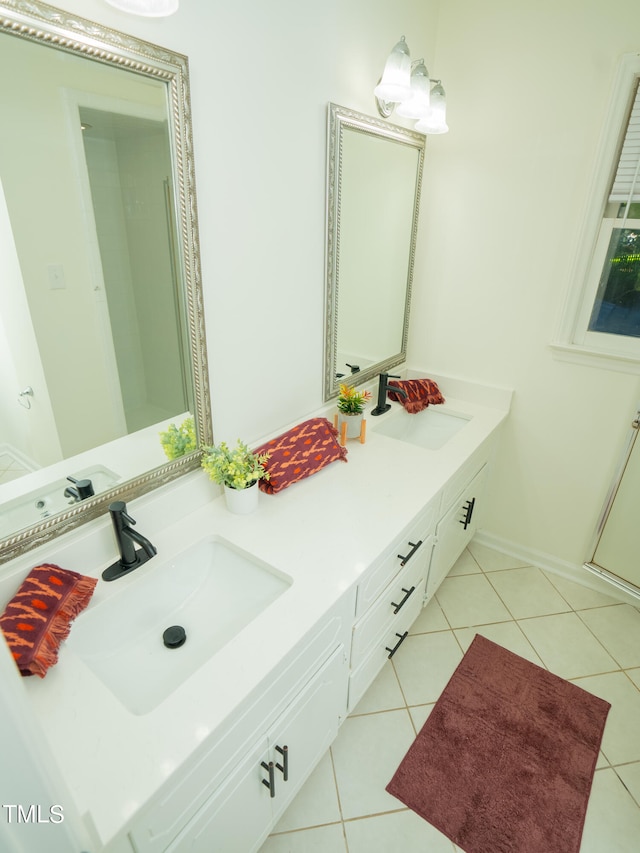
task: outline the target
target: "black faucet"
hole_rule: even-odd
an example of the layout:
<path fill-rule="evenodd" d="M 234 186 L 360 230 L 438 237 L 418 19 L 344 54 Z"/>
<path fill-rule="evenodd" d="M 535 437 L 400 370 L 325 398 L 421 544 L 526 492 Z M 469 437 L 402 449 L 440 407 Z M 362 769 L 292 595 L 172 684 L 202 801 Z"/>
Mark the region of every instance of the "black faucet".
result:
<path fill-rule="evenodd" d="M 157 550 L 148 539 L 130 526 L 136 524 L 135 520 L 126 512 L 126 505 L 124 501 L 116 501 L 109 505 L 109 509 L 120 553 L 120 559 L 109 566 L 102 574 L 102 578 L 106 581 L 112 581 L 136 569 L 157 554 Z M 141 550 L 134 547 L 136 543 L 141 546 Z"/>
<path fill-rule="evenodd" d="M 386 396 L 388 391 L 392 391 L 406 398 L 407 394 L 404 390 L 396 386 L 390 385 L 388 381 L 391 378 L 401 378 L 398 376 L 385 373 L 381 373 L 379 377 L 379 383 L 377 404 L 375 408 L 371 410 L 370 414 L 374 416 L 378 416 L 386 412 L 391 408 L 390 404 L 386 402 Z"/>
<path fill-rule="evenodd" d="M 64 491 L 64 496 L 74 498 L 76 502 L 84 500 L 95 495 L 92 483 L 90 479 L 81 479 L 79 480 L 69 475 L 66 479 L 75 485 L 75 487 L 67 487 Z"/>

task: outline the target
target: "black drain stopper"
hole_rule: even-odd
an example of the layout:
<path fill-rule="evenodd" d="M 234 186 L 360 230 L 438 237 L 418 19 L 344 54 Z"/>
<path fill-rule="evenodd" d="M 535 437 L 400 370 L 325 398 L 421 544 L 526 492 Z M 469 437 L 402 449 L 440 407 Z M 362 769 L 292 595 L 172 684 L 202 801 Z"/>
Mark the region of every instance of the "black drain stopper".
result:
<path fill-rule="evenodd" d="M 166 629 L 163 634 L 163 639 L 164 645 L 168 648 L 178 648 L 184 644 L 186 640 L 186 633 L 183 627 L 178 625 L 174 625 Z"/>

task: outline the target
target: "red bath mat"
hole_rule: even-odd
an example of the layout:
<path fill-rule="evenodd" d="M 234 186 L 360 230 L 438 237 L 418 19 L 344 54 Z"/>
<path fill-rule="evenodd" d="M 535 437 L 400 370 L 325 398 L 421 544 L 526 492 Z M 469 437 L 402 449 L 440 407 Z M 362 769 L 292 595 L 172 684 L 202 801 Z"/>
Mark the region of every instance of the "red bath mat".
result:
<path fill-rule="evenodd" d="M 386 789 L 468 853 L 578 853 L 588 800 L 609 704 L 567 681 L 489 641 L 477 634 L 426 722 Z"/>

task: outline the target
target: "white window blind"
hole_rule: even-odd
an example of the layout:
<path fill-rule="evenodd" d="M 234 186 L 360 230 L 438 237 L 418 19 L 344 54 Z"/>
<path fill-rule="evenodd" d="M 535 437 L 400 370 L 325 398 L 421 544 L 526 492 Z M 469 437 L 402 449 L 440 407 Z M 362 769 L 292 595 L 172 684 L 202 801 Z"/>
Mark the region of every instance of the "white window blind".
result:
<path fill-rule="evenodd" d="M 609 197 L 609 202 L 640 202 L 640 86 L 637 86 L 634 101 L 624 139 L 615 177 Z"/>

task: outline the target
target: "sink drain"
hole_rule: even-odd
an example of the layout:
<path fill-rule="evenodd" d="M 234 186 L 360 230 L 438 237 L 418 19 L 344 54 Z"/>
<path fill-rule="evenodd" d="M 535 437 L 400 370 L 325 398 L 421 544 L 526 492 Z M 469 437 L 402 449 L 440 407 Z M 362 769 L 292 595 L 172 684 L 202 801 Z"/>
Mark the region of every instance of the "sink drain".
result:
<path fill-rule="evenodd" d="M 163 639 L 164 645 L 168 648 L 178 648 L 184 644 L 186 640 L 186 633 L 183 627 L 178 625 L 167 628 L 163 633 Z"/>

